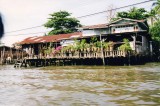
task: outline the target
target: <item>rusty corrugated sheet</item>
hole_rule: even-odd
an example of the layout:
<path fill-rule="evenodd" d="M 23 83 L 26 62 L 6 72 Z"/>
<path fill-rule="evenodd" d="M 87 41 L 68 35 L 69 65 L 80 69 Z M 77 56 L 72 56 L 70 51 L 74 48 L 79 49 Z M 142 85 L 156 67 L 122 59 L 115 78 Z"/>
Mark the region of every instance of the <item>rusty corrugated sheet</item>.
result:
<path fill-rule="evenodd" d="M 81 32 L 74 32 L 76 33 L 64 34 L 55 35 L 47 36 L 38 36 L 40 37 L 36 36 L 27 38 L 20 42 L 18 43 L 21 44 L 31 44 L 40 43 L 55 42 L 60 41 L 62 39 L 66 38 L 70 38 L 72 36 L 79 35 L 81 38 L 82 34 Z"/>

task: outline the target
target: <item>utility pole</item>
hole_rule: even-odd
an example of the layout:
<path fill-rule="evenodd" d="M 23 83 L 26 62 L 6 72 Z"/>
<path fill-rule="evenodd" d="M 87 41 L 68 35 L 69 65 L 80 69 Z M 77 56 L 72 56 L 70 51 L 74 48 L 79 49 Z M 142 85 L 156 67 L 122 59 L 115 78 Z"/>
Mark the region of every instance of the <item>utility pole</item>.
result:
<path fill-rule="evenodd" d="M 101 56 L 103 64 L 104 66 L 105 64 L 105 60 L 103 51 L 102 38 L 102 34 L 100 32 L 100 36 L 101 48 Z"/>

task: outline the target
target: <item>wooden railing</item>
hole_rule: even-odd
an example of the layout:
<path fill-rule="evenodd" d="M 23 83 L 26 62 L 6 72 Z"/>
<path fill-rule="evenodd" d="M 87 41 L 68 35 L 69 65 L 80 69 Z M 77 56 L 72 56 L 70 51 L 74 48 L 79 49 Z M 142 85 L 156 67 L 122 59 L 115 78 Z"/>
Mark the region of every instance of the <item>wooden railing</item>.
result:
<path fill-rule="evenodd" d="M 105 58 L 110 57 L 126 57 L 127 53 L 126 51 L 117 50 L 115 51 L 104 51 L 103 54 L 100 52 L 77 52 L 79 51 L 74 52 L 70 52 L 60 53 L 56 53 L 54 56 L 54 58 L 76 58 L 74 59 L 79 58 L 102 58 L 104 55 Z"/>
<path fill-rule="evenodd" d="M 41 56 L 43 55 L 32 55 L 24 58 L 27 59 L 45 59 L 49 58 L 47 59 L 51 58 L 64 59 L 66 58 L 67 59 L 72 59 L 85 58 L 83 59 L 88 58 L 102 58 L 104 55 L 104 58 L 110 57 L 114 58 L 115 57 L 124 57 L 136 55 L 136 52 L 134 51 L 125 51 L 119 50 L 116 50 L 112 51 L 103 51 L 103 55 L 101 52 L 102 51 L 78 51 L 70 52 L 72 51 L 68 52 L 63 52 L 63 53 L 61 52 L 49 55 Z"/>

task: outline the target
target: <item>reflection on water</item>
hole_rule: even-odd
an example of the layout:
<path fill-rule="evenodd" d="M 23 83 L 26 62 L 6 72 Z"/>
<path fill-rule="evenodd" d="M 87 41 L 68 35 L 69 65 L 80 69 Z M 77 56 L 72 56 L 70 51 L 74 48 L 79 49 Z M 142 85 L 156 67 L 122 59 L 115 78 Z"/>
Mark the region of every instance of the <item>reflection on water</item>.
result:
<path fill-rule="evenodd" d="M 35 68 L 33 69 L 14 69 L 13 66 L 0 66 L 0 106 L 55 106 L 59 105 L 66 106 L 82 106 L 87 105 L 100 106 L 98 105 L 105 106 L 156 106 L 160 105 L 160 64 L 152 63 L 153 64 L 148 64 L 144 66 L 116 67 L 109 67 L 111 66 L 103 67 L 95 67 L 97 66 L 91 67 L 87 66 L 71 67 L 50 67 L 42 69 Z"/>

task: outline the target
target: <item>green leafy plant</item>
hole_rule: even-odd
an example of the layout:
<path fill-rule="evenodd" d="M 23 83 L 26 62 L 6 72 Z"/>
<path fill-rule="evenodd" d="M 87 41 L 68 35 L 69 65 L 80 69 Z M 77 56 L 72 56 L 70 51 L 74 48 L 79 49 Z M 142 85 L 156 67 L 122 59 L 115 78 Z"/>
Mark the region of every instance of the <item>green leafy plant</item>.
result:
<path fill-rule="evenodd" d="M 70 52 L 68 51 L 74 50 L 74 46 L 72 45 L 67 45 L 69 46 L 63 47 L 61 51 L 64 52 Z"/>
<path fill-rule="evenodd" d="M 119 47 L 121 51 L 122 50 L 128 51 L 132 50 L 130 46 L 129 41 L 128 39 L 123 39 L 124 44 L 123 44 Z"/>
<path fill-rule="evenodd" d="M 84 49 L 86 45 L 86 39 L 82 39 L 80 43 L 81 50 L 82 49 Z"/>
<path fill-rule="evenodd" d="M 74 44 L 74 48 L 77 52 L 78 51 L 81 49 L 80 44 L 81 42 L 80 41 L 75 39 L 74 42 L 75 42 Z"/>
<path fill-rule="evenodd" d="M 103 47 L 104 49 L 108 49 L 110 44 L 108 43 L 110 42 L 103 42 Z"/>
<path fill-rule="evenodd" d="M 98 37 L 91 37 L 90 43 L 93 44 L 98 41 L 97 38 Z"/>

